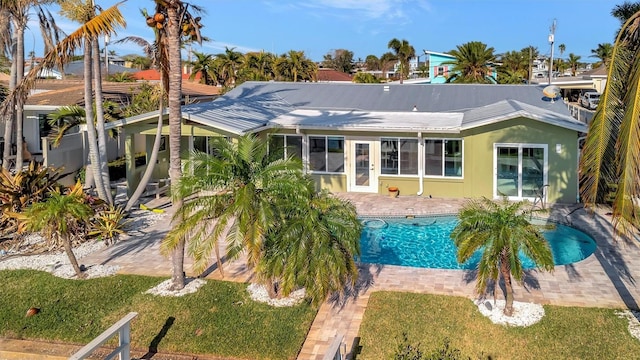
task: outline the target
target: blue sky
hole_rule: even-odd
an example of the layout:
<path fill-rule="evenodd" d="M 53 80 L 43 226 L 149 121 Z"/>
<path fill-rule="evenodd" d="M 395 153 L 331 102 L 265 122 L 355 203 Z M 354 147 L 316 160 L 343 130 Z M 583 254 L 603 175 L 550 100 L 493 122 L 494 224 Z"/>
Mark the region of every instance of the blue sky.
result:
<path fill-rule="evenodd" d="M 387 44 L 392 38 L 407 39 L 419 55 L 423 49 L 440 52 L 446 52 L 465 42 L 480 41 L 494 48 L 496 53 L 521 49 L 530 45 L 537 47 L 542 55 L 550 54 L 549 36 L 551 24 L 556 21 L 554 58 L 559 56 L 558 44 L 566 44 L 565 59 L 570 52 L 582 56 L 581 61 L 594 62 L 591 52 L 600 43 L 612 42 L 620 23 L 610 15 L 612 8 L 624 1 L 596 0 L 571 1 L 567 0 L 300 0 L 192 0 L 185 1 L 204 8 L 202 34 L 214 40 L 192 48 L 196 51 L 213 54 L 223 52 L 226 46 L 242 52 L 263 50 L 279 54 L 293 50 L 302 50 L 311 60 L 320 61 L 324 55 L 336 49 L 352 50 L 355 60 L 371 54 L 379 56 L 388 51 Z M 153 40 L 153 35 L 140 15 L 139 8 L 153 9 L 153 0 L 128 0 L 119 6 L 127 20 L 127 28 L 119 30 L 116 39 L 131 35 L 141 36 Z M 42 51 L 38 40 L 39 32 L 33 15 L 30 29 L 25 36 L 27 53 L 34 49 L 39 57 Z M 121 55 L 140 53 L 134 44 L 108 47 Z M 78 25 L 58 17 L 58 23 L 67 32 L 73 31 Z M 97 4 L 105 8 L 115 4 L 117 0 L 95 0 Z"/>

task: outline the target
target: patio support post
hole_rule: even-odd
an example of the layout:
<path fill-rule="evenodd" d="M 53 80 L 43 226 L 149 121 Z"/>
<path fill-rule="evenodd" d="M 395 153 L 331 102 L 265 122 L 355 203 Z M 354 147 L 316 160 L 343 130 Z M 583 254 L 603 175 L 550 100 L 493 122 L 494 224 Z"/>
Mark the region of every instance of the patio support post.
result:
<path fill-rule="evenodd" d="M 130 197 L 133 193 L 136 187 L 135 170 L 135 143 L 134 134 L 125 134 L 125 166 L 126 172 L 127 192 L 127 196 Z"/>
<path fill-rule="evenodd" d="M 424 163 L 424 145 L 422 136 L 422 132 L 418 132 L 418 166 L 419 176 L 418 175 L 419 182 L 419 190 L 417 194 L 419 196 L 423 195 L 424 187 L 423 181 Z"/>

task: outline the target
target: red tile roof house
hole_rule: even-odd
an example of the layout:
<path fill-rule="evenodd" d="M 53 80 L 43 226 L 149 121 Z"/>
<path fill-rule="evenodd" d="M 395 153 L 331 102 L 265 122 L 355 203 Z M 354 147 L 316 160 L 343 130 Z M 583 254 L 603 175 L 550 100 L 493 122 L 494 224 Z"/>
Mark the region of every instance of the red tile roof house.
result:
<path fill-rule="evenodd" d="M 352 75 L 332 69 L 320 68 L 317 73 L 317 82 L 352 82 L 353 80 Z"/>

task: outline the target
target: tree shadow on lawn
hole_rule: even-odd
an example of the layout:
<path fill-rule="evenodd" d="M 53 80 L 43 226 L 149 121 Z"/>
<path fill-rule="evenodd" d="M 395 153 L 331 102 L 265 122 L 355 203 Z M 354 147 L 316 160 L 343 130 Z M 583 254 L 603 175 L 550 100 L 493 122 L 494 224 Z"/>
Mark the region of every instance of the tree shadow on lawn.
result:
<path fill-rule="evenodd" d="M 535 275 L 538 271 L 534 269 L 528 269 L 524 270 L 523 281 L 523 286 L 522 286 L 527 293 L 531 293 L 531 290 L 541 290 L 540 284 Z M 473 269 L 471 270 L 464 270 L 463 281 L 467 284 L 477 281 L 478 275 L 478 269 Z M 492 296 L 496 291 L 496 283 L 493 281 L 489 281 L 487 287 L 486 291 L 480 296 L 484 298 L 490 295 Z M 506 294 L 506 289 L 504 283 L 501 279 L 498 284 L 497 284 L 502 292 L 503 296 Z M 515 284 L 515 281 L 511 281 Z"/>

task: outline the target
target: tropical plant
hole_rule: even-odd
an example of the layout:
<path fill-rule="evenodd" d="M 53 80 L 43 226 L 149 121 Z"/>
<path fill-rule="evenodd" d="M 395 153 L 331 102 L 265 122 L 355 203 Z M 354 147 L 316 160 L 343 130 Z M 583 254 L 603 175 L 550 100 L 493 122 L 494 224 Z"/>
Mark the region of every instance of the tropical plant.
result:
<path fill-rule="evenodd" d="M 624 24 L 640 10 L 640 2 L 636 2 L 624 1 L 623 3 L 614 7 L 611 12 L 611 15 L 619 20 L 621 26 L 619 30 L 615 34 L 614 38 L 617 38 L 620 30 L 624 29 Z"/>
<path fill-rule="evenodd" d="M 367 71 L 374 71 L 381 70 L 381 67 L 380 60 L 377 56 L 373 55 L 368 55 L 365 59 L 365 67 Z"/>
<path fill-rule="evenodd" d="M 629 236 L 635 232 L 640 222 L 637 203 L 640 192 L 638 177 L 640 170 L 638 155 L 640 132 L 640 106 L 637 100 L 640 95 L 639 79 L 640 73 L 637 49 L 640 44 L 638 40 L 640 19 L 640 12 L 637 12 L 624 24 L 615 41 L 607 74 L 608 81 L 600 98 L 599 104 L 590 123 L 584 147 L 580 158 L 581 200 L 588 206 L 605 203 L 610 194 L 613 199 L 612 205 L 612 220 L 615 228 L 624 235 Z"/>
<path fill-rule="evenodd" d="M 581 56 L 576 55 L 572 53 L 569 53 L 568 57 L 567 62 L 568 65 L 571 70 L 572 76 L 576 76 L 577 70 L 580 65 L 580 62 Z"/>
<path fill-rule="evenodd" d="M 380 83 L 380 80 L 374 75 L 370 73 L 362 72 L 358 72 L 354 75 L 353 79 L 353 83 Z"/>
<path fill-rule="evenodd" d="M 397 38 L 392 38 L 388 44 L 388 48 L 392 50 L 400 64 L 399 70 L 400 74 L 400 84 L 403 84 L 403 79 L 408 77 L 409 73 L 409 62 L 411 58 L 415 57 L 415 51 L 414 47 L 410 45 L 408 41 L 404 39 L 399 41 Z"/>
<path fill-rule="evenodd" d="M 36 162 L 32 161 L 26 169 L 21 170 L 14 174 L 3 168 L 0 171 L 0 236 L 16 233 L 18 223 L 13 214 L 22 212 L 29 206 L 34 203 L 40 202 L 47 198 L 50 192 L 60 188 L 58 182 L 61 173 L 59 169 L 50 168 L 44 167 Z"/>
<path fill-rule="evenodd" d="M 528 67 L 529 63 L 528 54 L 526 55 L 520 51 L 510 51 L 502 55 L 500 59 L 501 64 L 498 68 L 498 82 L 502 84 L 522 84 L 526 79 L 528 72 Z"/>
<path fill-rule="evenodd" d="M 195 60 L 191 62 L 192 72 L 188 79 L 193 80 L 200 73 L 200 82 L 204 84 L 210 85 L 214 84 L 213 78 L 215 78 L 214 71 L 215 67 L 214 60 L 215 62 L 214 56 L 210 54 L 206 54 L 193 51 L 193 55 L 195 56 Z"/>
<path fill-rule="evenodd" d="M 78 278 L 83 278 L 84 275 L 78 264 L 77 260 L 73 252 L 71 237 L 77 227 L 82 225 L 88 223 L 93 213 L 91 207 L 85 203 L 85 197 L 80 183 L 77 183 L 66 196 L 58 191 L 52 192 L 49 198 L 43 202 L 33 203 L 24 213 L 21 225 L 27 230 L 41 232 L 44 238 L 51 243 L 61 243 Z"/>
<path fill-rule="evenodd" d="M 398 62 L 398 59 L 396 55 L 395 55 L 391 52 L 386 52 L 381 56 L 379 60 L 380 64 L 380 69 L 384 75 L 382 76 L 386 76 L 388 71 Z"/>
<path fill-rule="evenodd" d="M 160 106 L 160 102 L 163 92 L 161 84 L 153 84 L 148 82 L 144 82 L 139 84 L 137 88 L 132 88 L 130 102 L 124 105 L 122 109 L 122 115 L 125 117 L 130 117 L 151 112 L 158 110 Z"/>
<path fill-rule="evenodd" d="M 490 65 L 495 62 L 494 47 L 488 47 L 483 42 L 473 41 L 457 46 L 457 49 L 449 51 L 450 55 L 454 56 L 454 60 L 442 63 L 454 66 L 450 70 L 451 75 L 446 82 L 461 83 L 496 83 L 496 79 L 492 75 L 492 69 Z"/>
<path fill-rule="evenodd" d="M 134 82 L 136 81 L 132 73 L 128 72 L 119 72 L 114 74 L 113 74 L 108 77 L 108 81 L 115 82 Z"/>
<path fill-rule="evenodd" d="M 591 50 L 592 55 L 591 56 L 599 59 L 598 63 L 593 66 L 598 67 L 601 65 L 608 67 L 610 62 L 613 49 L 613 45 L 610 43 L 599 43 L 596 49 Z"/>
<path fill-rule="evenodd" d="M 300 197 L 308 199 L 306 183 L 302 181 L 301 163 L 294 158 L 290 158 L 271 161 L 267 151 L 267 141 L 249 134 L 232 143 L 222 137 L 214 139 L 213 146 L 216 150 L 216 156 L 211 156 L 204 153 L 194 152 L 190 154 L 190 160 L 186 161 L 185 174 L 180 182 L 172 191 L 172 197 L 188 199 L 181 207 L 176 209 L 174 220 L 182 219 L 169 233 L 162 244 L 162 250 L 166 253 L 174 250 L 181 239 L 188 238 L 188 254 L 194 258 L 194 270 L 199 273 L 208 266 L 210 253 L 215 250 L 219 262 L 218 246 L 224 232 L 227 245 L 227 257 L 234 258 L 243 250 L 247 252 L 248 264 L 253 269 L 264 255 L 264 243 L 268 232 L 281 217 L 278 212 L 283 205 L 290 202 L 299 202 Z M 218 268 L 222 269 L 220 262 Z"/>
<path fill-rule="evenodd" d="M 457 249 L 457 259 L 459 263 L 463 263 L 470 259 L 477 251 L 481 251 L 482 255 L 477 268 L 477 278 L 476 289 L 479 295 L 485 294 L 489 286 L 489 282 L 493 282 L 494 290 L 498 287 L 499 277 L 504 283 L 506 304 L 504 310 L 505 316 L 513 316 L 513 297 L 512 278 L 522 285 L 524 273 L 519 253 L 523 253 L 533 261 L 540 270 L 552 271 L 554 267 L 553 257 L 548 243 L 534 225 L 529 222 L 525 213 L 521 209 L 527 202 L 510 203 L 505 198 L 500 204 L 486 198 L 469 200 L 458 213 L 459 222 L 452 232 L 451 237 Z"/>
<path fill-rule="evenodd" d="M 229 87 L 237 86 L 236 82 L 239 69 L 243 66 L 244 58 L 243 54 L 235 50 L 235 48 L 231 48 L 225 47 L 225 53 L 220 53 L 215 55 L 216 67 L 218 74 L 223 81 L 221 85 Z"/>
<path fill-rule="evenodd" d="M 52 130 L 48 136 L 52 141 L 53 146 L 59 146 L 64 136 L 73 128 L 81 124 L 86 124 L 85 114 L 85 109 L 77 105 L 73 105 L 69 106 L 64 106 L 59 108 L 55 111 L 47 116 L 47 120 Z M 111 101 L 104 101 L 103 105 L 104 113 L 104 117 L 107 122 L 121 119 L 123 116 L 122 112 L 117 104 Z M 117 131 L 113 129 L 109 132 L 110 138 L 115 138 L 117 135 Z"/>
<path fill-rule="evenodd" d="M 94 237 L 94 236 L 103 241 L 107 245 L 112 245 L 118 240 L 119 236 L 125 232 L 124 229 L 132 220 L 126 218 L 127 215 L 123 208 L 111 205 L 108 208 L 98 212 L 94 217 L 91 223 L 88 235 Z"/>
<path fill-rule="evenodd" d="M 353 57 L 353 52 L 345 49 L 338 49 L 324 55 L 323 66 L 326 68 L 334 69 L 334 70 L 349 74 L 353 71 L 355 65 Z"/>
<path fill-rule="evenodd" d="M 276 73 L 279 80 L 296 82 L 299 81 L 315 81 L 317 77 L 316 75 L 317 71 L 317 65 L 312 61 L 306 57 L 303 51 L 290 50 L 288 53 L 280 55 L 275 62 Z"/>
<path fill-rule="evenodd" d="M 239 82 L 250 81 L 266 81 L 274 79 L 275 76 L 274 69 L 275 56 L 271 53 L 261 51 L 259 52 L 250 52 L 245 55 L 244 65 L 238 74 Z"/>
<path fill-rule="evenodd" d="M 562 44 L 559 44 L 558 48 L 560 53 L 560 56 L 561 58 L 566 50 L 566 45 L 564 43 L 560 43 Z"/>
<path fill-rule="evenodd" d="M 263 257 L 257 265 L 256 272 L 258 279 L 267 284 L 267 288 L 271 297 L 287 296 L 297 288 L 302 287 L 306 289 L 306 297 L 316 304 L 322 303 L 330 293 L 342 294 L 348 286 L 353 287 L 358 276 L 358 270 L 354 258 L 360 254 L 359 242 L 362 226 L 357 216 L 355 207 L 350 203 L 332 196 L 326 191 L 315 193 L 313 181 L 307 179 L 307 200 L 301 197 L 298 201 L 284 202 L 278 205 L 284 212 L 284 216 L 277 220 L 268 233 L 265 243 Z"/>

